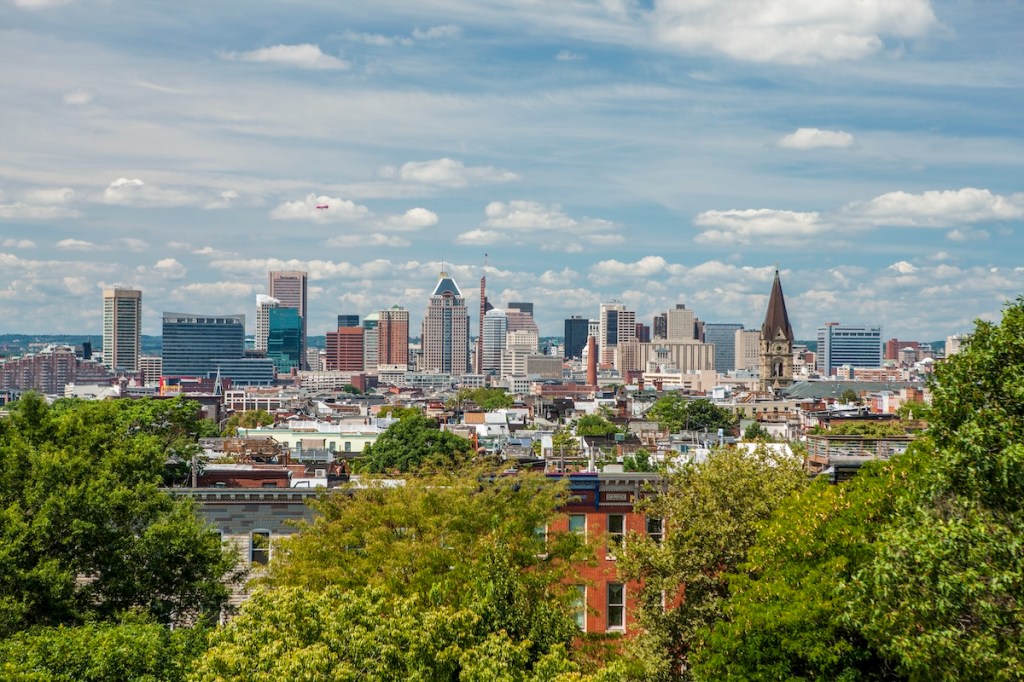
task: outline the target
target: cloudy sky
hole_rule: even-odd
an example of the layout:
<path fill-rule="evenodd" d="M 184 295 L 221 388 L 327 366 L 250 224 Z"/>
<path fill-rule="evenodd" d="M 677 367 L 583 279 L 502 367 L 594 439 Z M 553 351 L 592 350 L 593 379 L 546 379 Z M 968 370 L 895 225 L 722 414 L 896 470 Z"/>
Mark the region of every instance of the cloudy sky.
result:
<path fill-rule="evenodd" d="M 485 258 L 491 301 L 534 300 L 542 333 L 560 336 L 567 315 L 596 316 L 601 301 L 623 300 L 644 320 L 681 301 L 706 320 L 760 325 L 775 266 L 779 267 L 797 337 L 809 338 L 824 321 L 883 325 L 885 337 L 931 340 L 971 329 L 972 319 L 997 317 L 1004 302 L 1024 293 L 1024 47 L 1020 41 L 1024 8 L 1017 0 L 734 0 L 712 3 L 701 0 L 329 0 L 180 2 L 149 0 L 0 0 L 0 329 L 6 332 L 101 333 L 101 287 L 117 284 L 143 289 L 145 333 L 159 334 L 161 312 L 246 313 L 249 327 L 269 269 L 304 269 L 310 273 L 310 334 L 324 334 L 340 313 L 366 313 L 401 303 L 419 320 L 443 262 L 474 306 Z"/>

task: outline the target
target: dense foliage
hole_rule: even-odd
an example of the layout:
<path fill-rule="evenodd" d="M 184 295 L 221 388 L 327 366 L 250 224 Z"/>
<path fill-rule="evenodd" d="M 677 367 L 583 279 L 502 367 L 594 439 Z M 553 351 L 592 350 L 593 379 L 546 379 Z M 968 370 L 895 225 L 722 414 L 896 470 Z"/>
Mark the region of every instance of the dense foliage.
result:
<path fill-rule="evenodd" d="M 126 613 L 142 612 L 158 622 L 216 620 L 228 593 L 221 580 L 234 564 L 233 554 L 222 549 L 219 539 L 195 514 L 190 504 L 160 490 L 168 458 L 188 461 L 197 450 L 198 405 L 184 401 L 128 400 L 94 402 L 60 401 L 50 408 L 38 395 L 28 394 L 11 407 L 10 417 L 0 421 L 0 637 L 36 625 L 57 625 L 120 619 Z"/>
<path fill-rule="evenodd" d="M 579 436 L 598 437 L 605 437 L 620 432 L 621 429 L 604 417 L 598 414 L 580 416 L 574 423 L 574 428 L 575 434 Z"/>
<path fill-rule="evenodd" d="M 381 484 L 359 489 L 336 491 L 317 500 L 318 517 L 280 544 L 262 593 L 243 607 L 241 616 L 215 635 L 212 648 L 201 663 L 197 679 L 257 680 L 304 679 L 543 680 L 578 668 L 567 652 L 577 629 L 571 613 L 572 593 L 560 580 L 589 553 L 580 534 L 542 532 L 568 498 L 566 485 L 539 475 L 495 476 L 480 470 L 453 475 L 407 478 L 404 485 Z"/>
<path fill-rule="evenodd" d="M 464 409 L 471 405 L 479 408 L 485 411 L 489 411 L 512 407 L 514 403 L 514 397 L 502 388 L 496 388 L 480 387 L 478 388 L 465 388 L 458 391 L 455 396 L 447 401 L 446 406 L 450 409 Z"/>
<path fill-rule="evenodd" d="M 719 428 L 729 432 L 736 427 L 738 419 L 732 412 L 716 405 L 707 399 L 690 400 L 677 394 L 670 394 L 658 399 L 644 415 L 647 419 L 658 423 L 662 429 L 671 432 L 677 432 L 683 430 L 709 432 L 716 432 Z"/>
<path fill-rule="evenodd" d="M 274 416 L 267 411 L 262 409 L 258 409 L 232 413 L 226 422 L 223 431 L 223 436 L 233 436 L 237 434 L 238 428 L 257 428 L 262 426 L 273 425 L 275 420 Z"/>
<path fill-rule="evenodd" d="M 438 428 L 438 423 L 417 413 L 404 416 L 390 426 L 373 444 L 366 447 L 359 465 L 360 470 L 370 473 L 411 472 L 424 467 L 451 470 L 466 464 L 475 454 L 472 443 L 465 438 Z"/>

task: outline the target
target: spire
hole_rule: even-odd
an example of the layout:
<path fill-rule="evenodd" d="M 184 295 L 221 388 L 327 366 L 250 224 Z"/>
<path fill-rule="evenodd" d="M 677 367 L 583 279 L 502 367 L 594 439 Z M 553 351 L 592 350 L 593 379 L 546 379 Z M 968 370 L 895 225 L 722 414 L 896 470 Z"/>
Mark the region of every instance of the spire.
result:
<path fill-rule="evenodd" d="M 780 329 L 786 340 L 792 342 L 795 338 L 788 316 L 779 276 L 779 272 L 776 268 L 774 280 L 769 300 L 765 319 L 762 328 L 762 338 L 766 340 L 776 339 Z"/>

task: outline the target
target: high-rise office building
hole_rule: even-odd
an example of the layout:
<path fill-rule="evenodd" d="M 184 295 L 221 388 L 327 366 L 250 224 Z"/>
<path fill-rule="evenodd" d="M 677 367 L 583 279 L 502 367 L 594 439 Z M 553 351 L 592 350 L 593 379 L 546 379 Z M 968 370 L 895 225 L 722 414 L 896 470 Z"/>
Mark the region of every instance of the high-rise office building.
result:
<path fill-rule="evenodd" d="M 736 331 L 743 329 L 743 324 L 737 323 L 704 323 L 704 342 L 715 346 L 715 371 L 724 374 L 735 369 L 736 357 Z"/>
<path fill-rule="evenodd" d="M 468 371 L 469 354 L 468 317 L 465 299 L 454 280 L 445 272 L 441 272 L 439 280 L 430 298 L 422 325 L 422 342 L 423 366 L 426 371 L 435 371 L 460 376 Z"/>
<path fill-rule="evenodd" d="M 577 315 L 564 320 L 564 348 L 563 357 L 566 359 L 577 358 L 582 358 L 583 350 L 586 346 L 589 333 L 589 320 Z"/>
<path fill-rule="evenodd" d="M 534 302 L 510 302 L 506 305 L 508 310 L 516 310 L 528 314 L 532 317 L 534 314 Z"/>
<path fill-rule="evenodd" d="M 627 310 L 621 302 L 602 303 L 599 310 L 599 331 L 598 342 L 599 364 L 603 366 L 612 366 L 615 362 L 615 351 L 618 344 L 636 339 L 636 327 L 635 312 Z"/>
<path fill-rule="evenodd" d="M 303 271 L 270 271 L 268 277 L 268 292 L 270 296 L 279 300 L 279 308 L 289 308 L 297 310 L 301 325 L 299 368 L 304 365 L 307 342 L 307 321 L 308 317 L 307 304 L 307 273 Z"/>
<path fill-rule="evenodd" d="M 331 371 L 363 372 L 364 368 L 364 330 L 361 326 L 340 327 L 335 331 L 326 333 L 326 346 L 325 369 Z"/>
<path fill-rule="evenodd" d="M 740 329 L 734 333 L 734 369 L 747 372 L 758 372 L 760 365 L 760 349 L 761 333 L 760 329 Z"/>
<path fill-rule="evenodd" d="M 354 327 L 360 327 L 360 319 L 358 314 L 339 314 L 337 317 L 337 328 Z"/>
<path fill-rule="evenodd" d="M 303 321 L 297 308 L 281 307 L 269 310 L 269 325 L 267 349 L 267 357 L 273 360 L 276 371 L 280 374 L 290 373 L 294 369 L 301 369 L 305 362 L 305 350 L 302 345 Z"/>
<path fill-rule="evenodd" d="M 677 304 L 675 308 L 667 311 L 666 316 L 666 339 L 672 341 L 686 341 L 695 340 L 695 316 L 694 311 L 686 308 L 684 304 Z"/>
<path fill-rule="evenodd" d="M 256 317 L 254 341 L 254 350 L 265 353 L 267 349 L 267 339 L 269 331 L 269 310 L 279 307 L 280 303 L 279 299 L 263 294 L 256 295 Z"/>
<path fill-rule="evenodd" d="M 507 318 L 504 310 L 492 309 L 486 313 L 484 318 L 482 342 L 481 346 L 482 354 L 480 369 L 480 374 L 497 374 L 501 368 L 501 358 L 506 346 L 506 337 L 508 330 Z"/>
<path fill-rule="evenodd" d="M 162 363 L 164 376 L 206 377 L 216 373 L 218 360 L 236 360 L 244 357 L 245 341 L 245 318 L 244 314 L 232 315 L 211 315 L 164 312 L 162 323 Z"/>
<path fill-rule="evenodd" d="M 114 287 L 103 290 L 103 364 L 110 370 L 122 369 L 131 372 L 138 371 L 141 351 L 141 291 L 132 289 Z"/>
<path fill-rule="evenodd" d="M 652 321 L 652 336 L 655 340 L 660 339 L 666 339 L 668 332 L 667 313 L 660 313 L 662 314 L 655 315 Z"/>
<path fill-rule="evenodd" d="M 379 337 L 379 313 L 375 312 L 365 316 L 362 323 L 362 327 L 364 332 L 363 340 L 364 346 L 364 372 L 371 375 L 376 375 L 378 371 Z"/>
<path fill-rule="evenodd" d="M 378 312 L 377 341 L 377 365 L 402 366 L 408 366 L 409 346 L 409 311 L 395 304 L 392 308 Z"/>
<path fill-rule="evenodd" d="M 824 376 L 835 376 L 835 369 L 845 364 L 855 367 L 880 367 L 882 363 L 882 333 L 881 326 L 867 326 L 847 325 L 831 322 L 817 330 L 818 341 L 816 357 L 816 369 Z"/>

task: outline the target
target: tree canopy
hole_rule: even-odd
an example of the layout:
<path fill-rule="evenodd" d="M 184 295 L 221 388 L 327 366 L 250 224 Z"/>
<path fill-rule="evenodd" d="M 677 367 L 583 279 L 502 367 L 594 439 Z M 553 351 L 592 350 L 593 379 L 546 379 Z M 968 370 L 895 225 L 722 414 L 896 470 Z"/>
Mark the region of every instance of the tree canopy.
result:
<path fill-rule="evenodd" d="M 279 545 L 261 592 L 243 606 L 240 616 L 213 637 L 212 647 L 199 666 L 196 680 L 241 680 L 314 679 L 541 680 L 578 669 L 569 653 L 569 644 L 578 632 L 572 614 L 572 592 L 562 581 L 576 563 L 590 555 L 581 534 L 542 532 L 568 498 L 567 484 L 534 473 L 503 477 L 479 469 L 461 473 L 406 478 L 404 485 L 380 484 L 331 492 L 314 503 L 320 514 Z"/>
<path fill-rule="evenodd" d="M 274 424 L 275 417 L 267 411 L 262 409 L 257 409 L 234 413 L 226 420 L 222 435 L 231 436 L 237 434 L 238 428 L 257 428 L 261 426 L 270 425 Z"/>
<path fill-rule="evenodd" d="M 513 407 L 514 397 L 502 388 L 496 388 L 481 387 L 477 388 L 462 388 L 445 404 L 450 409 L 462 409 L 468 402 L 486 411 Z"/>
<path fill-rule="evenodd" d="M 620 429 L 603 416 L 596 414 L 591 415 L 584 415 L 578 418 L 574 424 L 575 433 L 579 436 L 602 437 L 620 432 Z"/>
<path fill-rule="evenodd" d="M 370 473 L 411 472 L 422 467 L 452 469 L 467 463 L 475 453 L 471 441 L 452 433 L 440 430 L 436 422 L 417 413 L 405 415 L 392 425 L 364 450 L 359 469 Z"/>
<path fill-rule="evenodd" d="M 647 419 L 658 423 L 662 428 L 671 432 L 677 432 L 683 430 L 716 432 L 719 428 L 731 431 L 738 422 L 737 417 L 727 409 L 719 407 L 707 399 L 689 400 L 677 394 L 669 394 L 658 399 L 645 414 Z"/>
<path fill-rule="evenodd" d="M 59 401 L 51 408 L 36 394 L 27 394 L 11 406 L 10 417 L 0 421 L 0 637 L 36 625 L 56 625 L 115 620 L 130 612 L 143 612 L 158 622 L 215 620 L 228 594 L 221 580 L 234 564 L 234 554 L 222 548 L 218 536 L 203 524 L 187 501 L 176 499 L 160 489 L 168 457 L 188 459 L 197 451 L 198 404 L 180 400 Z"/>

